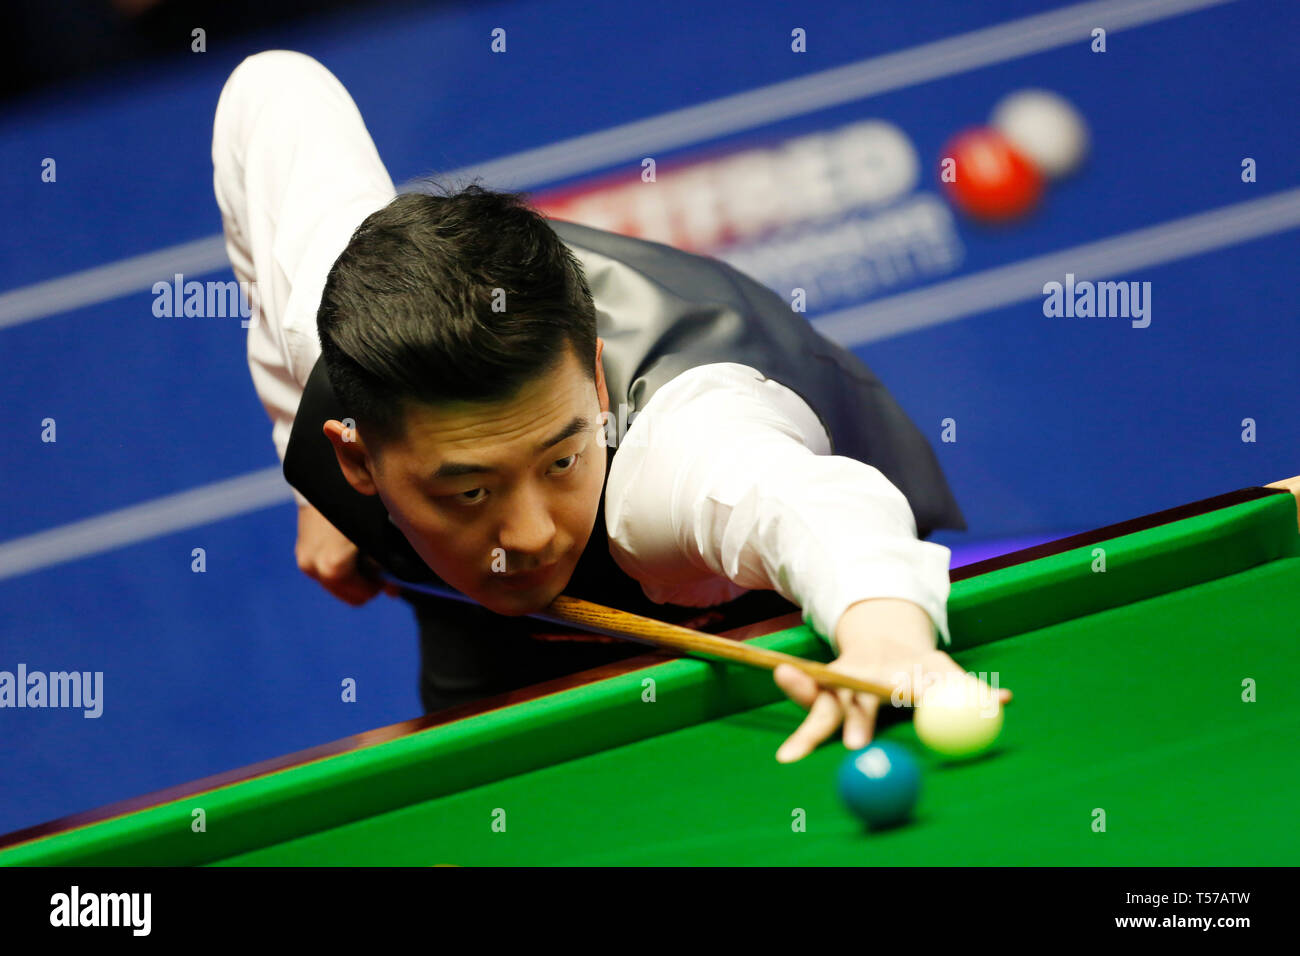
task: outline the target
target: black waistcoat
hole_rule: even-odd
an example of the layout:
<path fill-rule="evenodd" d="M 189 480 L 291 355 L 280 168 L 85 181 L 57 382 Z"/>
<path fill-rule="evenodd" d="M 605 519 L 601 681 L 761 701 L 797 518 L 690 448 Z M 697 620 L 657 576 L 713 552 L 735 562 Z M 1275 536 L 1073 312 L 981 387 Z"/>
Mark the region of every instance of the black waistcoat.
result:
<path fill-rule="evenodd" d="M 706 364 L 731 362 L 749 366 L 800 394 L 818 416 L 830 436 L 833 453 L 876 466 L 908 498 L 922 538 L 940 528 L 964 529 L 965 523 L 929 444 L 873 373 L 851 353 L 821 336 L 801 314 L 796 313 L 775 293 L 722 262 L 659 244 L 554 220 L 551 225 L 581 263 L 594 298 L 611 414 L 617 417 L 621 403 L 629 417 L 644 408 L 657 389 L 686 370 Z M 443 585 L 392 523 L 379 497 L 359 494 L 345 481 L 322 426 L 325 421 L 348 417 L 333 393 L 323 362 L 319 359 L 306 385 L 296 416 L 284 462 L 286 480 L 363 552 L 402 580 Z M 638 583 L 616 565 L 608 550 L 603 493 L 593 534 L 564 593 L 635 612 L 654 614 L 660 606 L 646 600 Z"/>

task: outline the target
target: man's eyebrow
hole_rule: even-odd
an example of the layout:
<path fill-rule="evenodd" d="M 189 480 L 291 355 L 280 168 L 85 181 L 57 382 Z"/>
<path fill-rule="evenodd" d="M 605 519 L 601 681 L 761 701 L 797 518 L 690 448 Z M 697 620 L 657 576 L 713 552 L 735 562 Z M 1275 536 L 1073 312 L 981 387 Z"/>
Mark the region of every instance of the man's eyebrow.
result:
<path fill-rule="evenodd" d="M 445 462 L 430 476 L 433 481 L 445 480 L 470 475 L 495 473 L 496 469 L 488 466 L 469 463 Z M 590 421 L 584 416 L 578 415 L 552 437 L 539 443 L 534 450 L 534 455 L 539 455 L 548 449 L 563 442 L 576 435 L 586 431 L 590 428 Z"/>

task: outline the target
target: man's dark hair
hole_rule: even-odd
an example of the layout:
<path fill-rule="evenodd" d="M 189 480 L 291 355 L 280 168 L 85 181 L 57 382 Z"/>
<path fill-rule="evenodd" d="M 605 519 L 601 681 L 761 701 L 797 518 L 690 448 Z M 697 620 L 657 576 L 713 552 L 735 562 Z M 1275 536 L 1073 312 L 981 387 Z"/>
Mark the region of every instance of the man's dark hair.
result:
<path fill-rule="evenodd" d="M 593 300 L 577 259 L 522 194 L 492 192 L 473 184 L 454 194 L 435 184 L 443 194 L 402 193 L 359 225 L 327 278 L 317 316 L 323 358 L 335 393 L 367 443 L 380 447 L 404 434 L 406 414 L 412 406 L 508 400 L 528 383 L 558 367 L 571 346 L 587 374 L 594 379 L 596 324 Z M 503 303 L 504 311 L 493 311 L 494 302 Z"/>

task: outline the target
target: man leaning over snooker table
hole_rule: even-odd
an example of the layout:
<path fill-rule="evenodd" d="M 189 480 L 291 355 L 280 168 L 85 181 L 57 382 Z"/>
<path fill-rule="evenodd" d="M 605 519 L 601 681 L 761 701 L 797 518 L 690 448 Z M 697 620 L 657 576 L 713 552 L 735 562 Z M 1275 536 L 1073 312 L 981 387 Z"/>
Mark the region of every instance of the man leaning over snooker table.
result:
<path fill-rule="evenodd" d="M 822 338 L 776 294 L 722 263 L 637 239 L 543 218 L 516 196 L 479 188 L 398 196 L 350 95 L 318 61 L 291 51 L 268 51 L 243 61 L 223 88 L 214 123 L 214 183 L 232 266 L 240 281 L 255 283 L 258 319 L 249 326 L 249 366 L 299 507 L 298 566 L 344 602 L 361 605 L 384 588 L 366 568 L 371 561 L 404 581 L 438 583 L 474 600 L 464 604 L 403 590 L 421 626 L 423 706 L 433 711 L 638 653 L 636 645 L 535 641 L 528 618 L 562 593 L 661 618 L 681 619 L 686 609 L 737 605 L 772 590 L 803 609 L 805 621 L 832 642 L 837 669 L 909 692 L 909 674 L 931 678 L 961 670 L 936 644 L 947 641 L 948 549 L 921 539 L 937 528 L 965 526 L 929 445 L 871 372 L 851 354 Z M 775 682 L 809 714 L 777 752 L 778 761 L 798 761 L 842 726 L 846 746 L 863 747 L 872 737 L 878 702 L 873 696 L 822 690 L 801 671 L 781 666 Z"/>

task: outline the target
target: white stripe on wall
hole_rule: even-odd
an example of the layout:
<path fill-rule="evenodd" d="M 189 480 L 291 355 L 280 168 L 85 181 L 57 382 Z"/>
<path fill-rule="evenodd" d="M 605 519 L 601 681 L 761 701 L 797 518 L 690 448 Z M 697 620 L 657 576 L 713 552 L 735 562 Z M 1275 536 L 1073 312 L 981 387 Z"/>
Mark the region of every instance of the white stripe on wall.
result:
<path fill-rule="evenodd" d="M 170 534 L 293 500 L 291 492 L 280 468 L 276 466 L 139 504 L 0 544 L 0 580 Z"/>
<path fill-rule="evenodd" d="M 823 335 L 847 347 L 858 346 L 1041 297 L 1047 281 L 1063 281 L 1067 271 L 1080 280 L 1110 278 L 1216 250 L 1300 227 L 1300 187 L 1141 229 L 922 288 L 815 318 L 812 323 Z"/>
<path fill-rule="evenodd" d="M 588 134 L 444 174 L 453 181 L 478 176 L 500 188 L 516 189 L 577 175 L 654 151 L 660 152 L 855 101 L 890 91 L 1012 60 L 1084 40 L 1099 24 L 1112 33 L 1236 0 L 1095 0 L 955 36 Z M 0 329 L 126 295 L 178 273 L 200 275 L 228 268 L 222 236 L 212 236 L 0 294 Z M 404 185 L 404 191 L 419 187 L 415 182 Z"/>

